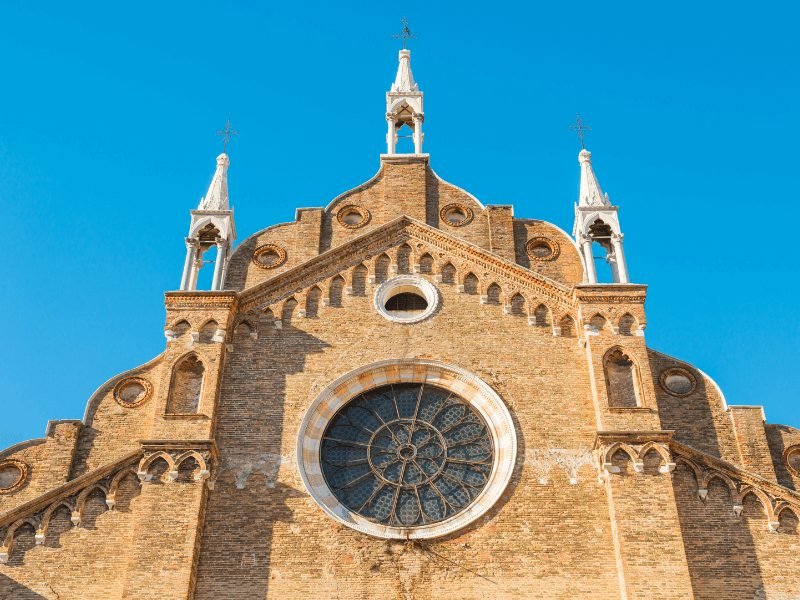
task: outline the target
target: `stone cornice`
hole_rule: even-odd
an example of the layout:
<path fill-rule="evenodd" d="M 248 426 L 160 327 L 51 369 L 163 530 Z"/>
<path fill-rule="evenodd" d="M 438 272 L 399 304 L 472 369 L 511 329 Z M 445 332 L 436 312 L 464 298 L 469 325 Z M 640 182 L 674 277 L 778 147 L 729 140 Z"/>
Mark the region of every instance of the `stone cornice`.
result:
<path fill-rule="evenodd" d="M 576 302 L 583 303 L 606 304 L 623 303 L 644 304 L 647 292 L 647 286 L 638 284 L 607 284 L 603 285 L 587 284 L 575 285 L 573 292 L 573 296 Z"/>
<path fill-rule="evenodd" d="M 410 239 L 418 240 L 454 258 L 469 260 L 486 273 L 493 274 L 513 285 L 528 289 L 566 308 L 574 308 L 574 302 L 570 295 L 570 288 L 491 253 L 484 249 L 416 220 L 403 216 L 380 227 L 326 252 L 265 282 L 239 293 L 240 310 L 246 312 L 260 305 L 273 303 L 291 295 L 299 290 L 334 276 L 344 268 L 358 264 L 367 258 Z"/>
<path fill-rule="evenodd" d="M 169 309 L 229 309 L 235 306 L 238 297 L 238 293 L 233 291 L 171 291 L 165 293 L 165 306 Z"/>
<path fill-rule="evenodd" d="M 597 431 L 595 438 L 594 449 L 618 442 L 632 444 L 643 444 L 648 442 L 665 443 L 669 444 L 675 431 L 669 430 L 655 430 L 653 431 Z"/>

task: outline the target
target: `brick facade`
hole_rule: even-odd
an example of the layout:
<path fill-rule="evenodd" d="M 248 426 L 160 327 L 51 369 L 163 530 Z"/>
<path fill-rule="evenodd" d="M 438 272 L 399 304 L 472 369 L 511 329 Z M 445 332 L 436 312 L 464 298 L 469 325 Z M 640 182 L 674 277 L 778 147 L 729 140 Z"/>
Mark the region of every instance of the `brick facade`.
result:
<path fill-rule="evenodd" d="M 267 228 L 241 243 L 232 254 L 224 292 L 167 292 L 165 351 L 147 364 L 110 379 L 90 400 L 84 421 L 52 422 L 45 437 L 0 451 L 1 482 L 13 480 L 13 460 L 27 466 L 23 482 L 0 493 L 0 598 L 497 598 L 791 598 L 800 596 L 800 475 L 785 459 L 800 442 L 798 429 L 765 424 L 759 407 L 728 407 L 717 385 L 697 368 L 646 347 L 644 334 L 646 285 L 585 285 L 579 249 L 563 231 L 543 221 L 515 218 L 511 206 L 484 206 L 466 192 L 437 178 L 424 155 L 383 157 L 377 176 L 320 209 L 300 209 L 295 222 Z M 372 363 L 389 360 L 452 365 L 489 385 L 512 415 L 518 449 L 510 482 L 486 514 L 457 532 L 433 539 L 386 540 L 360 533 L 330 518 L 310 495 L 299 475 L 296 445 L 302 421 L 313 402 L 333 381 Z M 406 271 L 437 287 L 440 303 L 433 316 L 411 325 L 388 321 L 373 306 L 377 285 Z M 271 269 L 253 262 L 254 251 L 269 243 L 285 252 L 285 261 Z M 336 214 L 344 206 L 357 206 L 368 216 L 362 226 L 345 226 Z M 441 209 L 454 205 L 470 217 L 465 223 L 448 223 Z M 675 372 L 687 388 L 670 390 L 665 380 Z M 544 250 L 529 243 L 543 238 Z"/>

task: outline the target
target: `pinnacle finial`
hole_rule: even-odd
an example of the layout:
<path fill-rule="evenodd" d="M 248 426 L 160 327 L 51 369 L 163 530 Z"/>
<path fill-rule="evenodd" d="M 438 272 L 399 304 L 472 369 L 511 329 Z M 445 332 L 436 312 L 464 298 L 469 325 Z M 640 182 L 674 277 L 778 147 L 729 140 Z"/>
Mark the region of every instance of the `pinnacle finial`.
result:
<path fill-rule="evenodd" d="M 227 144 L 230 142 L 232 137 L 238 135 L 238 131 L 232 128 L 231 121 L 229 117 L 224 129 L 216 131 L 216 135 L 223 137 L 223 154 L 227 153 L 226 152 Z"/>
<path fill-rule="evenodd" d="M 400 33 L 392 35 L 394 39 L 403 39 L 403 49 L 406 49 L 407 40 L 412 39 L 416 39 L 409 28 L 407 18 L 403 17 L 401 20 L 402 28 Z"/>
<path fill-rule="evenodd" d="M 580 115 L 576 113 L 576 117 L 575 124 L 570 126 L 570 129 L 575 131 L 580 140 L 582 150 L 585 150 L 585 133 L 592 130 L 590 126 L 585 125 L 583 120 Z"/>

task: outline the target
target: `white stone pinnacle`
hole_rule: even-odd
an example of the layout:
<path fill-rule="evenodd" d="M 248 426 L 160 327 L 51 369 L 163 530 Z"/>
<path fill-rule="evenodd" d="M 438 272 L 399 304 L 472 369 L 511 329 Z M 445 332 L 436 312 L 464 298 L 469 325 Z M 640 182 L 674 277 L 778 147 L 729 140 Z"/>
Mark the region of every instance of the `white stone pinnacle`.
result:
<path fill-rule="evenodd" d="M 418 91 L 418 86 L 414 80 L 410 64 L 410 50 L 404 49 L 399 51 L 399 62 L 398 69 L 395 81 L 391 87 L 391 92 L 413 92 Z"/>
<path fill-rule="evenodd" d="M 227 177 L 227 170 L 230 162 L 226 153 L 222 153 L 217 158 L 217 167 L 206 196 L 201 199 L 198 208 L 200 210 L 210 210 L 214 211 L 229 210 L 229 203 Z"/>
<path fill-rule="evenodd" d="M 579 163 L 581 167 L 579 198 L 579 206 L 611 206 L 608 196 L 603 194 L 602 190 L 596 177 L 591 162 L 591 152 L 583 148 L 579 154 Z"/>

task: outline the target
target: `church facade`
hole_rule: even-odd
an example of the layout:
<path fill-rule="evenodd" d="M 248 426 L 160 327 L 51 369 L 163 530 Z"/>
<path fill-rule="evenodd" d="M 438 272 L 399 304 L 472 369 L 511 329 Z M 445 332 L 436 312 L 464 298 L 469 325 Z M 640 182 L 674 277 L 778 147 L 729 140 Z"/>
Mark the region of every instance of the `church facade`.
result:
<path fill-rule="evenodd" d="M 50 421 L 45 436 L 0 451 L 0 598 L 120 599 L 411 598 L 800 598 L 800 430 L 766 423 L 761 406 L 728 406 L 720 388 L 697 367 L 646 347 L 646 286 L 629 278 L 619 212 L 600 188 L 588 150 L 579 152 L 580 183 L 572 235 L 545 221 L 515 216 L 512 206 L 488 205 L 437 176 L 423 150 L 424 97 L 413 77 L 408 50 L 401 50 L 396 79 L 386 97 L 387 147 L 376 176 L 319 208 L 299 208 L 295 220 L 258 231 L 234 248 L 236 233 L 227 188 L 228 155 L 220 154 L 209 191 L 191 217 L 181 290 L 166 292 L 165 349 L 159 356 L 104 383 L 89 400 L 83 420 Z M 211 248 L 217 249 L 211 291 L 196 290 L 199 272 Z M 605 255 L 611 281 L 598 281 L 594 255 Z M 409 129 L 414 152 L 398 154 L 398 135 Z"/>

